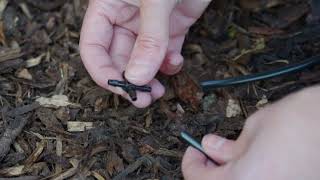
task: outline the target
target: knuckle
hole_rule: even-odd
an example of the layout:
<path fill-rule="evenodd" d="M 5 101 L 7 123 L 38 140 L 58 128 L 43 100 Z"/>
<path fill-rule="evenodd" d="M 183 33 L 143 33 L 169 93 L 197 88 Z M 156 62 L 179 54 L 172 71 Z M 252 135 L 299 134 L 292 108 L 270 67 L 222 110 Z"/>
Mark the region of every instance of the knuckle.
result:
<path fill-rule="evenodd" d="M 142 35 L 142 36 L 138 38 L 137 42 L 139 47 L 144 51 L 149 52 L 151 51 L 152 53 L 155 52 L 160 52 L 164 50 L 167 45 L 167 40 L 162 39 L 151 36 L 146 35 Z"/>

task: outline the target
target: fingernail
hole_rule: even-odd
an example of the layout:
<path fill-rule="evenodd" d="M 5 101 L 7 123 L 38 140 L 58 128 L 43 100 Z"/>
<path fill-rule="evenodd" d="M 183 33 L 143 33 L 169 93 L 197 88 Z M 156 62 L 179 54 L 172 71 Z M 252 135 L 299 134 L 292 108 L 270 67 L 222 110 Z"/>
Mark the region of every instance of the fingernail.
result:
<path fill-rule="evenodd" d="M 214 151 L 218 151 L 224 144 L 226 141 L 226 139 L 224 138 L 213 135 L 209 135 L 204 138 L 204 146 L 205 146 L 210 149 Z"/>

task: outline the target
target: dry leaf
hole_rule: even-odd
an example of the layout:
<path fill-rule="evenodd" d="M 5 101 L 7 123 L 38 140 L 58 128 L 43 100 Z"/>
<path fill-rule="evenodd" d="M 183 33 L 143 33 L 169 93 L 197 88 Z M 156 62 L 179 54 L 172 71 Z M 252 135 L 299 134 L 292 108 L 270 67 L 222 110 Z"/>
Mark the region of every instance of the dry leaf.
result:
<path fill-rule="evenodd" d="M 232 99 L 230 99 L 229 98 L 228 103 L 226 110 L 226 117 L 228 118 L 235 117 L 241 115 L 242 110 L 241 109 L 240 105 L 239 104 L 236 100 Z"/>
<path fill-rule="evenodd" d="M 16 73 L 16 75 L 19 79 L 20 78 L 28 80 L 32 80 L 33 78 L 29 71 L 26 69 L 20 69 L 22 70 L 18 70 Z"/>
<path fill-rule="evenodd" d="M 70 121 L 68 122 L 67 123 L 67 128 L 69 132 L 82 132 L 93 128 L 93 122 L 82 122 L 74 121 Z"/>
<path fill-rule="evenodd" d="M 76 107 L 80 107 L 81 105 L 69 102 L 68 97 L 64 95 L 55 95 L 50 98 L 42 97 L 41 97 L 35 100 L 42 106 L 45 107 L 51 107 L 56 108 L 70 106 Z"/>

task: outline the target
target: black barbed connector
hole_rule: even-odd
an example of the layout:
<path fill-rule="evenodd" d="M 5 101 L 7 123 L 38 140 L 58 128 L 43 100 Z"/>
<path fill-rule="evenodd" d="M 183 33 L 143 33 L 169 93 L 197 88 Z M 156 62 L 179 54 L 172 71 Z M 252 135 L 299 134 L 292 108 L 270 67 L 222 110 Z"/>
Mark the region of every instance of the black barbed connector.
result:
<path fill-rule="evenodd" d="M 137 99 L 137 95 L 136 91 L 145 92 L 149 92 L 149 94 L 152 90 L 153 89 L 149 86 L 138 86 L 133 84 L 129 82 L 125 79 L 124 74 L 123 75 L 124 81 L 114 80 L 108 80 L 108 85 L 110 85 L 116 87 L 121 87 L 124 91 L 128 93 L 132 101 L 136 101 Z"/>
<path fill-rule="evenodd" d="M 113 80 L 109 80 L 108 83 L 108 84 L 112 86 L 119 87 L 127 89 L 131 89 L 143 92 L 151 92 L 152 90 L 153 89 L 149 86 L 138 86 L 130 83 L 126 81 Z"/>

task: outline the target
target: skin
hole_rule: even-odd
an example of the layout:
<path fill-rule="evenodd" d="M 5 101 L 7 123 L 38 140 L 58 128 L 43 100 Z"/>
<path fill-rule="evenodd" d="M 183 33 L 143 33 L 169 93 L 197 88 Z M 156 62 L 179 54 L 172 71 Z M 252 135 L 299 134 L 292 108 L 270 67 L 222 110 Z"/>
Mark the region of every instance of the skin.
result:
<path fill-rule="evenodd" d="M 189 147 L 183 159 L 182 168 L 184 176 L 186 180 L 197 179 L 207 180 L 211 179 L 228 180 L 271 180 L 299 180 L 303 179 L 314 180 L 320 179 L 319 163 L 320 159 L 319 151 L 320 145 L 320 133 L 319 128 L 320 124 L 319 117 L 320 87 L 313 87 L 291 95 L 280 101 L 265 108 L 251 116 L 247 121 L 242 133 L 236 141 L 231 141 L 215 135 L 208 135 L 203 138 L 202 143 L 206 153 L 213 159 L 223 164 L 223 166 L 217 167 L 211 163 L 199 152 L 193 148 Z"/>
<path fill-rule="evenodd" d="M 100 86 L 124 97 L 130 99 L 122 89 L 108 86 L 106 82 L 110 79 L 122 80 L 122 72 L 125 71 L 125 76 L 127 80 L 136 85 L 149 85 L 153 88 L 151 93 L 137 93 L 138 101 L 132 103 L 137 107 L 146 107 L 164 94 L 165 89 L 155 77 L 158 71 L 170 75 L 178 73 L 184 63 L 181 54 L 181 48 L 186 34 L 191 25 L 198 19 L 210 2 L 206 0 L 185 0 L 178 4 L 176 0 L 91 0 L 84 21 L 81 33 L 80 48 L 81 57 L 85 66 L 95 82 Z M 235 142 L 215 135 L 208 135 L 203 138 L 202 145 L 211 158 L 223 164 L 223 166 L 217 167 L 212 164 L 199 151 L 189 147 L 185 154 L 182 164 L 182 169 L 185 179 L 212 179 L 227 180 L 231 179 L 244 180 L 287 180 L 298 180 L 302 179 L 315 180 L 320 179 L 320 173 L 318 169 L 320 141 L 318 110 L 320 98 L 320 87 L 314 87 L 289 96 L 278 102 L 267 107 L 251 116 L 248 120 L 240 137 Z"/>
<path fill-rule="evenodd" d="M 151 93 L 146 93 L 138 92 L 137 96 L 138 100 L 132 103 L 137 107 L 142 108 L 149 106 L 154 101 L 162 96 L 165 90 L 163 86 L 155 77 L 159 70 L 165 74 L 172 75 L 179 72 L 183 64 L 183 58 L 181 55 L 181 50 L 184 40 L 186 34 L 191 25 L 199 18 L 209 3 L 209 1 L 203 0 L 185 0 L 178 4 L 178 0 L 143 0 L 139 1 L 135 0 L 90 0 L 86 15 L 84 19 L 80 42 L 80 52 L 84 65 L 95 82 L 100 86 L 124 97 L 129 100 L 128 96 L 122 89 L 108 86 L 107 81 L 110 79 L 122 80 L 122 72 L 125 71 L 125 76 L 128 81 L 137 85 L 149 85 L 153 88 Z"/>

